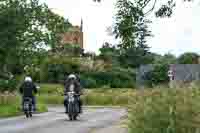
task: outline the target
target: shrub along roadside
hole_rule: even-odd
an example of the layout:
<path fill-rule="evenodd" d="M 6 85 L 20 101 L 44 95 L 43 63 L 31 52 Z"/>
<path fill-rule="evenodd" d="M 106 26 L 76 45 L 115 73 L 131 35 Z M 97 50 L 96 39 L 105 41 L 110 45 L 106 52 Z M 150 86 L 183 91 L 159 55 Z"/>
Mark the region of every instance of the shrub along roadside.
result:
<path fill-rule="evenodd" d="M 69 74 L 73 72 L 79 73 L 83 86 L 87 88 L 100 88 L 103 86 L 109 86 L 112 88 L 134 88 L 135 84 L 135 73 L 133 70 L 118 68 L 113 67 L 108 69 L 102 69 L 98 70 L 90 68 L 86 65 L 85 67 L 85 62 L 89 62 L 91 61 L 83 58 L 71 58 L 67 57 L 53 56 L 54 57 L 49 57 L 45 59 L 40 68 L 40 74 L 35 76 L 39 77 L 38 78 L 37 80 L 43 83 L 59 83 L 63 82 L 65 74 Z M 90 62 L 94 65 L 95 63 Z M 34 77 L 35 74 L 31 76 Z"/>
<path fill-rule="evenodd" d="M 84 95 L 81 97 L 84 103 L 84 105 L 127 105 L 128 103 L 128 95 L 133 92 L 133 89 L 125 88 L 110 88 L 109 86 L 105 86 L 102 88 L 96 88 L 84 89 Z M 40 84 L 40 86 L 39 95 L 37 99 L 42 103 L 47 104 L 63 104 L 64 97 L 62 96 L 63 92 L 63 86 L 59 84 Z"/>
<path fill-rule="evenodd" d="M 21 100 L 19 96 L 15 94 L 0 94 L 0 117 L 9 117 L 14 116 L 21 115 L 24 113 L 21 110 Z M 46 112 L 47 110 L 47 106 L 45 104 L 41 104 L 40 100 L 37 105 L 37 108 L 39 113 Z"/>
<path fill-rule="evenodd" d="M 58 94 L 56 95 L 62 94 L 64 90 L 64 86 L 60 84 L 40 84 L 39 87 L 40 85 L 39 94 L 43 95 L 41 94 L 47 94 L 45 95 L 50 94 Z"/>
<path fill-rule="evenodd" d="M 83 100 L 83 104 L 86 105 L 93 105 L 110 106 L 124 106 L 128 105 L 128 96 L 130 92 L 133 92 L 133 90 L 129 89 L 123 89 L 125 90 L 119 89 L 93 89 L 91 90 L 85 90 L 85 94 L 80 98 Z M 43 94 L 39 96 L 38 95 L 38 99 L 41 103 L 48 104 L 63 104 L 64 97 L 59 94 Z"/>
<path fill-rule="evenodd" d="M 104 86 L 110 86 L 110 88 L 134 88 L 135 86 L 134 75 L 127 72 L 122 72 L 115 70 L 111 71 L 101 72 L 93 72 L 81 73 L 81 78 L 83 86 L 87 88 L 100 88 Z"/>
<path fill-rule="evenodd" d="M 200 129 L 199 123 L 200 117 L 199 111 L 200 109 L 199 103 L 200 97 L 200 89 L 182 89 L 184 88 L 178 89 L 161 89 L 163 90 L 157 89 L 151 90 L 139 91 L 132 95 L 129 102 L 129 129 L 130 133 L 140 132 L 151 133 L 191 133 L 198 132 Z"/>
<path fill-rule="evenodd" d="M 22 113 L 20 106 L 19 108 L 19 105 L 12 104 L 10 105 L 0 105 L 1 106 L 0 111 L 0 117 L 10 117 L 14 116 L 23 115 L 23 111 Z M 37 105 L 38 111 L 39 113 L 46 112 L 47 112 L 47 107 L 43 104 L 39 104 Z"/>

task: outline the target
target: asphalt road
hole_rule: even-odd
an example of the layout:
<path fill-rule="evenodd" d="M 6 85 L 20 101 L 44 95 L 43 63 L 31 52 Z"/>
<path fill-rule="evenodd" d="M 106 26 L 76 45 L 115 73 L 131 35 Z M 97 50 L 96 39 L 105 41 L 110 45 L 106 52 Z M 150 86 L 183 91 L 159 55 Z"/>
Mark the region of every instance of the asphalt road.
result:
<path fill-rule="evenodd" d="M 64 109 L 63 107 L 49 107 L 49 112 L 41 114 L 34 114 L 34 116 L 30 119 L 26 119 L 25 116 L 15 117 L 14 118 L 0 119 L 0 133 L 67 133 L 90 133 L 93 129 L 97 130 L 100 129 L 104 129 L 111 126 L 115 123 L 119 121 L 122 117 L 126 115 L 126 111 L 124 109 L 114 108 L 84 108 L 83 113 L 78 119 L 77 121 L 69 121 L 67 116 L 63 113 Z"/>

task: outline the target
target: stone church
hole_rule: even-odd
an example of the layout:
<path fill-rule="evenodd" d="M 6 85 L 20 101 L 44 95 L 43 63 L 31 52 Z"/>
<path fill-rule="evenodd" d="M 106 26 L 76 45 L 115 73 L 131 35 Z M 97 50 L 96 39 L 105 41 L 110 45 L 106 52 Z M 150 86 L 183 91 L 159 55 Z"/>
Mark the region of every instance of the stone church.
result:
<path fill-rule="evenodd" d="M 79 45 L 81 49 L 82 47 L 82 49 L 84 48 L 83 43 L 83 22 L 81 19 L 81 25 L 79 26 L 74 26 L 67 31 L 69 32 L 64 33 L 62 36 L 61 44 L 62 43 L 64 45 L 70 44 L 73 45 Z"/>

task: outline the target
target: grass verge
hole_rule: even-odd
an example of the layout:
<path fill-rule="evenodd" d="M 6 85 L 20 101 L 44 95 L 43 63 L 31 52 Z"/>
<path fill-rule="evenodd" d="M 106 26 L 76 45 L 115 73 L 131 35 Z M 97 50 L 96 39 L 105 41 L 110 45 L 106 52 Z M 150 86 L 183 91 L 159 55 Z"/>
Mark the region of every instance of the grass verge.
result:
<path fill-rule="evenodd" d="M 129 104 L 129 117 L 128 115 L 129 123 L 129 133 L 134 133 L 138 132 L 147 133 L 194 133 L 200 131 L 200 127 L 199 122 L 200 124 L 200 103 L 199 105 L 200 97 L 200 90 L 198 89 L 180 88 L 182 89 L 171 89 L 163 88 L 161 89 L 146 90 L 138 91 L 132 95 Z"/>
<path fill-rule="evenodd" d="M 83 104 L 87 106 L 123 106 L 128 105 L 129 94 L 133 92 L 133 90 L 129 89 L 96 89 L 88 90 L 86 89 L 83 96 L 81 96 L 82 101 L 83 99 Z M 40 95 L 39 95 L 38 99 L 41 103 L 48 104 L 63 104 L 64 97 L 59 94 L 54 93 L 48 94 L 44 93 Z"/>
<path fill-rule="evenodd" d="M 19 105 L 1 105 L 0 112 L 0 118 L 10 117 L 15 116 L 23 115 L 23 111 L 22 113 L 21 109 Z M 36 112 L 40 113 L 45 112 L 47 111 L 47 107 L 43 104 L 38 104 L 37 107 L 38 107 L 38 111 Z"/>
<path fill-rule="evenodd" d="M 0 97 L 0 117 L 8 117 L 21 115 L 24 113 L 21 110 L 21 101 L 20 96 L 19 96 L 16 94 L 1 94 Z M 37 105 L 37 110 L 38 108 L 37 112 L 42 113 L 42 112 L 46 112 L 47 111 L 47 107 L 46 105 L 41 103 L 40 101 Z"/>

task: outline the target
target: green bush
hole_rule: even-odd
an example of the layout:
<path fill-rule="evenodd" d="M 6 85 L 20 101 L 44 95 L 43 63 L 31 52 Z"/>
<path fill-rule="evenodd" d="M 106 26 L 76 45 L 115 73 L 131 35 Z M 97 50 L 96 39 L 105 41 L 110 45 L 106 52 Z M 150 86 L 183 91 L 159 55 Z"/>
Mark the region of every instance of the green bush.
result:
<path fill-rule="evenodd" d="M 186 89 L 183 88 L 179 89 L 158 89 L 138 91 L 138 92 L 130 96 L 129 106 L 129 129 L 130 133 L 190 133 L 199 132 L 200 128 L 199 123 L 200 118 L 199 113 L 200 108 L 199 103 L 200 97 L 200 93 L 199 89 Z"/>
<path fill-rule="evenodd" d="M 151 87 L 154 86 L 161 84 L 164 84 L 168 82 L 169 81 L 168 74 L 168 70 L 169 66 L 166 64 L 157 64 L 154 66 L 154 70 L 147 73 L 145 77 L 146 81 L 146 84 Z"/>
<path fill-rule="evenodd" d="M 39 87 L 40 85 L 39 94 L 63 94 L 64 88 L 64 86 L 60 84 L 40 84 Z"/>
<path fill-rule="evenodd" d="M 110 71 L 106 72 L 93 72 L 81 73 L 82 77 L 81 79 L 83 83 L 83 86 L 87 88 L 101 88 L 103 86 L 110 86 L 112 88 L 134 88 L 134 77 L 133 77 L 127 73 L 122 73 L 114 71 Z"/>
<path fill-rule="evenodd" d="M 39 66 L 35 65 L 31 64 L 33 65 L 26 65 L 24 68 L 25 73 L 24 74 L 26 75 L 30 75 L 35 82 L 39 82 L 40 80 L 40 76 L 39 76 L 40 74 L 40 70 Z"/>
<path fill-rule="evenodd" d="M 10 80 L 0 79 L 0 92 L 8 91 L 12 91 L 16 90 L 18 85 L 18 81 L 17 80 L 13 78 L 13 79 Z"/>
<path fill-rule="evenodd" d="M 84 87 L 85 88 L 94 88 L 98 87 L 97 83 L 95 79 L 88 77 L 84 77 L 86 78 L 81 77 L 82 81 L 81 79 L 81 83 Z"/>
<path fill-rule="evenodd" d="M 125 69 L 118 68 L 114 68 L 111 70 L 107 70 L 95 71 L 83 69 L 84 68 L 83 61 L 81 64 L 81 60 L 84 60 L 82 59 L 65 57 L 57 56 L 51 56 L 45 60 L 41 66 L 40 74 L 40 78 L 42 82 L 51 83 L 58 83 L 64 80 L 64 74 L 69 74 L 73 72 L 79 73 L 81 78 L 82 85 L 86 88 L 99 88 L 103 86 L 111 86 L 115 88 L 119 88 L 123 87 L 128 88 L 132 88 L 134 87 L 134 83 L 135 75 L 133 71 L 129 69 L 125 70 Z"/>
<path fill-rule="evenodd" d="M 183 54 L 179 56 L 177 60 L 179 64 L 198 64 L 199 60 L 199 57 L 200 55 L 196 54 L 198 53 L 187 52 L 185 53 L 183 53 Z"/>
<path fill-rule="evenodd" d="M 41 81 L 44 82 L 57 83 L 63 80 L 64 78 L 64 74 L 68 74 L 72 72 L 79 72 L 80 70 L 80 62 L 76 61 L 74 61 L 74 59 L 67 57 L 54 56 L 46 59 L 41 66 L 40 77 Z"/>

